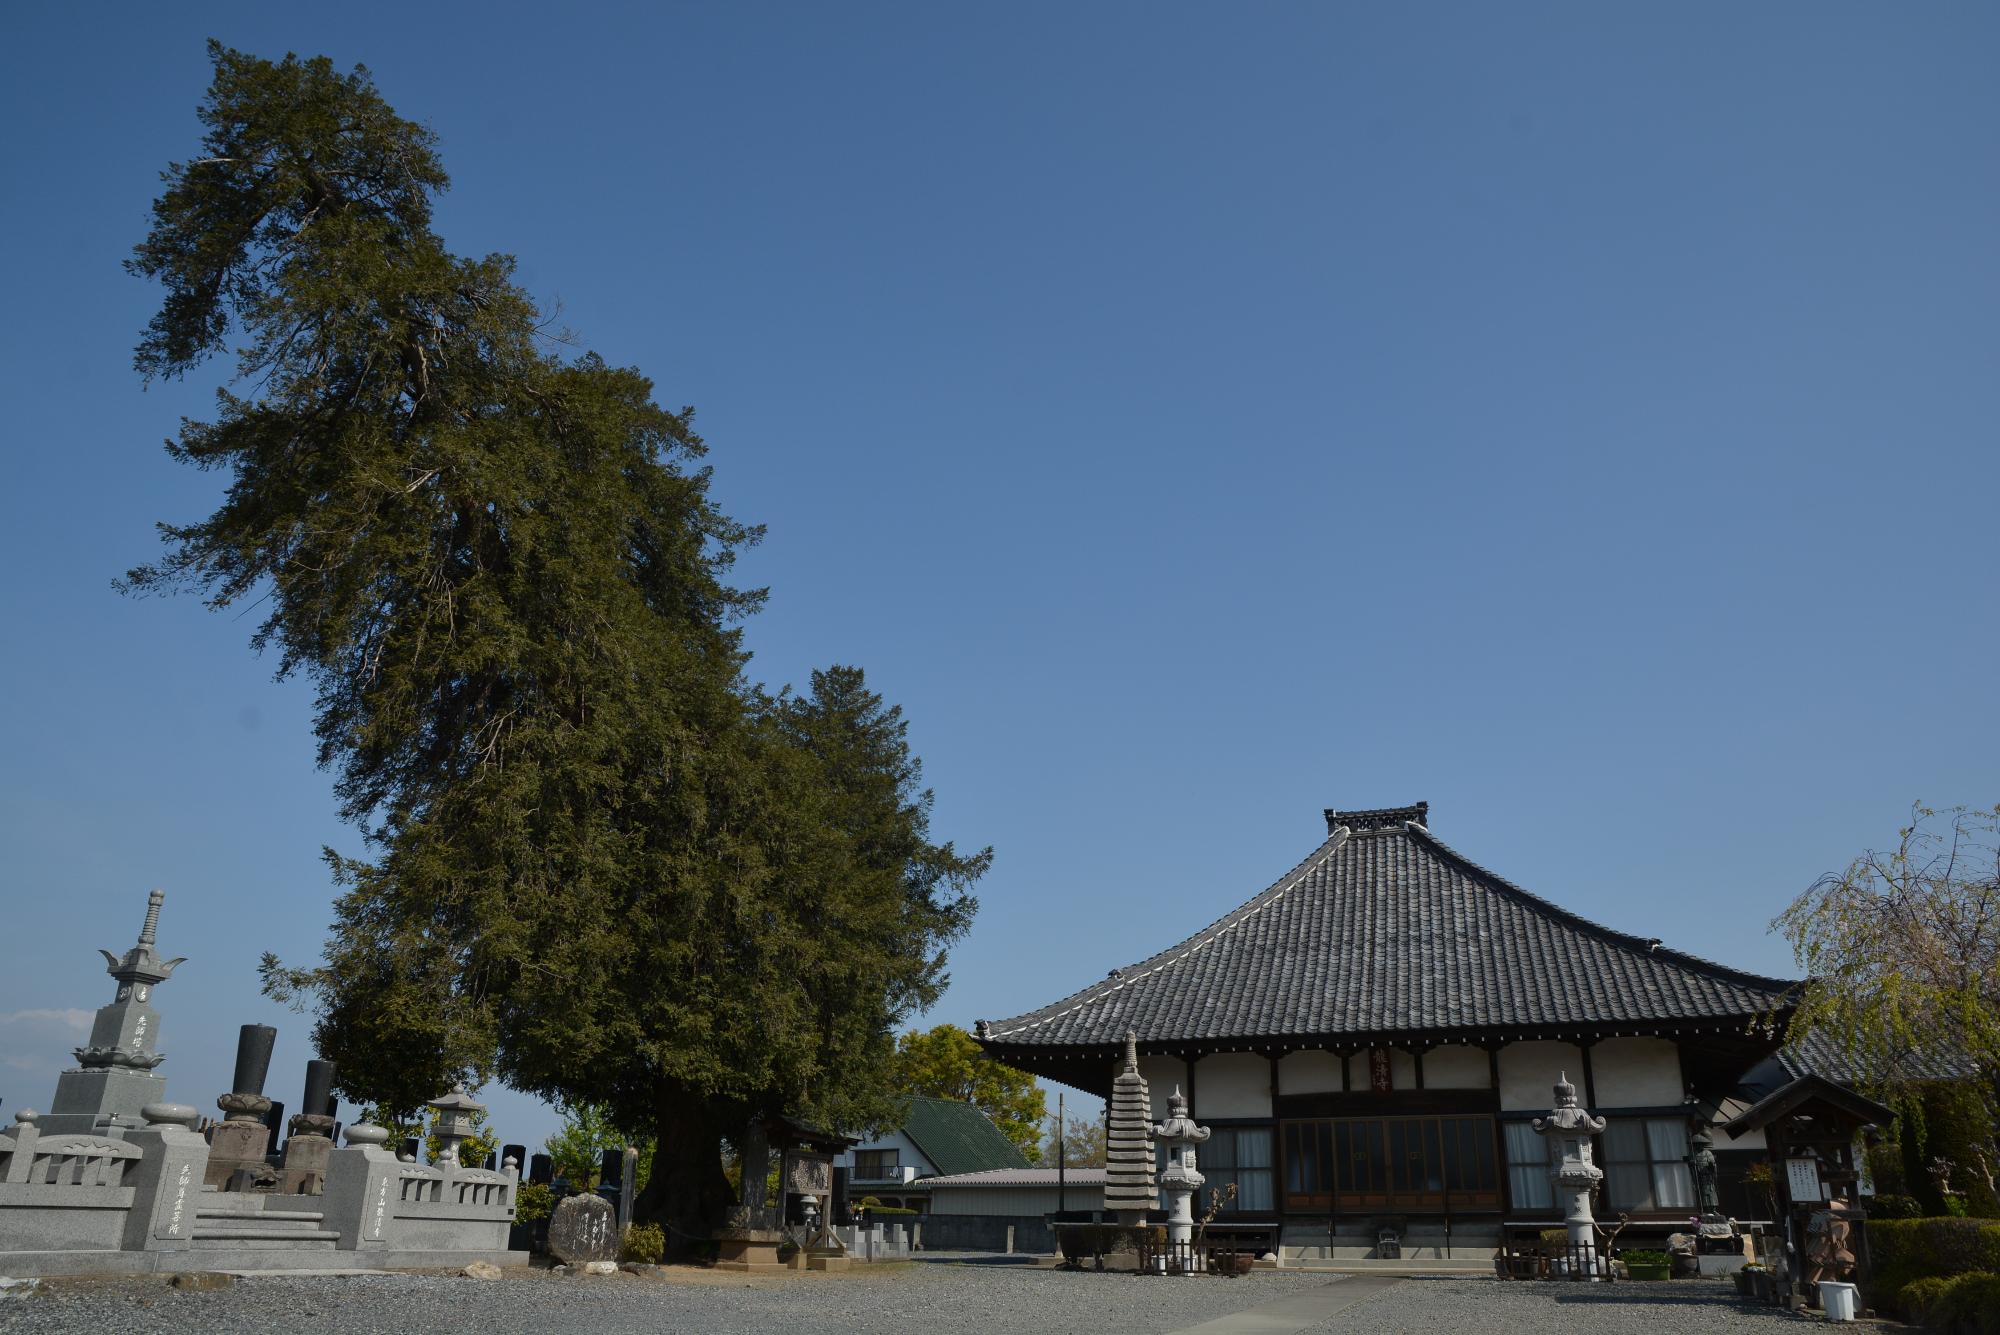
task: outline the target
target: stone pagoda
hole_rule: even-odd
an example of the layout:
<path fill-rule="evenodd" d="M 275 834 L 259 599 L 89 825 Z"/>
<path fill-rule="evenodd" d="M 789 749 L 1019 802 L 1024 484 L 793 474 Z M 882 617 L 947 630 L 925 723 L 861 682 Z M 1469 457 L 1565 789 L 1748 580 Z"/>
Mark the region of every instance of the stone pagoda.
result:
<path fill-rule="evenodd" d="M 141 1111 L 146 1105 L 165 1102 L 166 1078 L 153 1072 L 165 1057 L 156 1050 L 160 1018 L 149 1002 L 154 988 L 172 974 L 185 958 L 161 960 L 155 950 L 157 924 L 165 893 L 154 889 L 137 943 L 121 957 L 100 949 L 118 989 L 112 1002 L 97 1011 L 88 1043 L 73 1050 L 80 1066 L 59 1075 L 50 1112 L 38 1119 L 42 1135 L 104 1132 L 117 1133 L 147 1125 Z"/>
<path fill-rule="evenodd" d="M 1546 1118 L 1534 1118 L 1531 1127 L 1547 1139 L 1550 1176 L 1558 1203 L 1566 1203 L 1565 1221 L 1569 1240 L 1568 1264 L 1594 1280 L 1600 1277 L 1591 1195 L 1605 1174 L 1592 1161 L 1591 1137 L 1603 1133 L 1607 1122 L 1578 1106 L 1577 1091 L 1563 1072 L 1554 1087 L 1555 1106 Z"/>
<path fill-rule="evenodd" d="M 1120 1225 L 1140 1226 L 1157 1203 L 1149 1085 L 1139 1072 L 1135 1035 L 1128 1031 L 1125 1037 L 1125 1054 L 1122 1068 L 1115 1078 L 1107 1109 L 1107 1162 L 1104 1196 L 1106 1210 L 1114 1212 Z"/>
<path fill-rule="evenodd" d="M 1212 1134 L 1210 1128 L 1198 1126 L 1188 1114 L 1187 1101 L 1177 1085 L 1169 1100 L 1169 1117 L 1153 1127 L 1154 1134 L 1167 1148 L 1168 1162 L 1159 1179 L 1159 1186 L 1166 1196 L 1168 1240 L 1177 1251 L 1192 1244 L 1193 1235 L 1192 1201 L 1195 1193 L 1206 1180 L 1198 1170 L 1196 1146 L 1207 1141 Z M 1191 1258 L 1191 1263 L 1199 1267 L 1202 1258 Z"/>

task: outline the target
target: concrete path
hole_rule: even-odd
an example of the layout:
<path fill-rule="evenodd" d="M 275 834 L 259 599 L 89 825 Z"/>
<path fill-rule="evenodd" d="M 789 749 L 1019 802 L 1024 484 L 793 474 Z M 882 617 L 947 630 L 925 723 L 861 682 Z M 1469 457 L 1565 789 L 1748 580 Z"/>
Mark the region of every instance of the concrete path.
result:
<path fill-rule="evenodd" d="M 1313 1288 L 1308 1292 L 1257 1306 L 1176 1331 L 1171 1335 L 1289 1335 L 1320 1324 L 1332 1316 L 1403 1281 L 1401 1276 L 1384 1274 L 1358 1275 Z"/>

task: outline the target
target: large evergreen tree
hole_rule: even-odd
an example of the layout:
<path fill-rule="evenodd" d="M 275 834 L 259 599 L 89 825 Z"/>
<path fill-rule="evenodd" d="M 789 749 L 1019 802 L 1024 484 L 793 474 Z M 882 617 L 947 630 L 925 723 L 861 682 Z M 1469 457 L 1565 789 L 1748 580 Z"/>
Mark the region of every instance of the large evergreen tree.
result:
<path fill-rule="evenodd" d="M 326 59 L 268 61 L 212 45 L 215 79 L 200 114 L 208 132 L 199 158 L 172 166 L 131 269 L 164 285 L 166 298 L 136 354 L 144 374 L 178 377 L 237 340 L 239 393 L 221 392 L 214 421 L 183 423 L 173 456 L 230 477 L 226 499 L 206 520 L 164 528 L 165 558 L 127 576 L 133 592 L 199 589 L 216 608 L 255 598 L 266 613 L 253 641 L 315 684 L 320 762 L 334 771 L 344 816 L 364 832 L 366 857 L 327 856 L 343 890 L 322 968 L 290 969 L 266 958 L 267 988 L 318 1008 L 317 1041 L 354 1099 L 411 1108 L 464 1076 L 609 1109 L 620 1126 L 655 1128 L 661 1148 L 647 1205 L 687 1232 L 712 1222 L 727 1200 L 719 1144 L 755 1112 L 783 1111 L 843 1121 L 869 1100 L 897 1021 L 938 993 L 944 945 L 964 930 L 973 906 L 965 890 L 986 863 L 931 844 L 900 721 L 846 669 L 816 679 L 812 695 L 769 699 L 745 686 L 738 622 L 761 598 L 726 582 L 733 557 L 758 534 L 716 510 L 689 415 L 660 409 L 644 376 L 551 346 L 507 256 L 455 257 L 432 229 L 431 198 L 448 184 L 429 132 L 393 113 L 363 69 L 342 75 Z"/>

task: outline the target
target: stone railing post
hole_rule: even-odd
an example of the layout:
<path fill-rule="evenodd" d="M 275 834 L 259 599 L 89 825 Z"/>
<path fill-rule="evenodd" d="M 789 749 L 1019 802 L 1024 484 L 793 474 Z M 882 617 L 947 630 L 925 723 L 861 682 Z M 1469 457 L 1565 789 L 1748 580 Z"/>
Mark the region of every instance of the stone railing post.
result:
<path fill-rule="evenodd" d="M 12 1137 L 13 1149 L 3 1181 L 10 1183 L 23 1183 L 27 1181 L 34 1156 L 34 1147 L 40 1137 L 38 1124 L 39 1115 L 31 1109 L 22 1109 L 15 1114 L 15 1125 Z"/>
<path fill-rule="evenodd" d="M 190 1248 L 209 1155 L 209 1143 L 193 1130 L 200 1116 L 195 1108 L 186 1105 L 159 1103 L 145 1105 L 141 1113 L 149 1125 L 126 1133 L 125 1140 L 142 1154 L 130 1183 L 134 1188 L 133 1206 L 126 1225 L 124 1248 L 129 1251 L 182 1251 Z"/>
<path fill-rule="evenodd" d="M 362 1124 L 347 1128 L 345 1147 L 329 1153 L 322 1198 L 323 1227 L 340 1235 L 335 1247 L 343 1252 L 388 1249 L 388 1235 L 400 1197 L 399 1177 L 403 1166 L 394 1154 L 384 1147 L 390 1132 L 380 1127 Z"/>

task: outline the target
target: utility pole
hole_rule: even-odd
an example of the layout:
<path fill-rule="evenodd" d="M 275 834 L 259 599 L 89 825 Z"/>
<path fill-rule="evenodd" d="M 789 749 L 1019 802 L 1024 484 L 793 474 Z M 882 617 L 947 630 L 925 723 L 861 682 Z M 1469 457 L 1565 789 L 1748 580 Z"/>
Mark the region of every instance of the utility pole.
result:
<path fill-rule="evenodd" d="M 1066 1212 L 1066 1122 L 1065 1093 L 1059 1090 L 1058 1103 L 1056 1144 L 1058 1152 L 1058 1213 Z"/>

